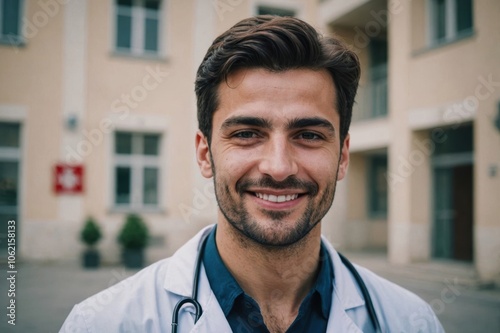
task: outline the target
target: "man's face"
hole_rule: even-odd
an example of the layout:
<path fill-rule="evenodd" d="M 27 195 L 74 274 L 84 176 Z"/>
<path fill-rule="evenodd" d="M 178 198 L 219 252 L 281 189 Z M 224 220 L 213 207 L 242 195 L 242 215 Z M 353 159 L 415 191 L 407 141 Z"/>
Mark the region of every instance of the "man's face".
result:
<path fill-rule="evenodd" d="M 196 135 L 197 155 L 202 174 L 206 177 L 214 177 L 216 198 L 224 221 L 230 224 L 243 235 L 260 244 L 274 246 L 284 246 L 292 244 L 303 238 L 319 223 L 330 207 L 334 197 L 336 182 L 345 176 L 348 164 L 349 135 L 345 140 L 342 150 L 339 140 L 339 115 L 336 109 L 336 96 L 333 82 L 328 72 L 305 69 L 297 69 L 276 73 L 261 69 L 244 69 L 231 74 L 226 82 L 221 83 L 219 89 L 219 106 L 213 117 L 211 146 L 200 132 Z"/>

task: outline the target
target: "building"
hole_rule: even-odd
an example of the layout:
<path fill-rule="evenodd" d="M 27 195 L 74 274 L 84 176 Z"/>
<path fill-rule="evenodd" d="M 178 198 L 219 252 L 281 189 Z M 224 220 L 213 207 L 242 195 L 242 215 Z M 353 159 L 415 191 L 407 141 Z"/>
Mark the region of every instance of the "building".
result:
<path fill-rule="evenodd" d="M 342 248 L 386 250 L 391 261 L 401 263 L 439 258 L 470 261 L 484 280 L 500 280 L 500 223 L 498 203 L 500 192 L 500 130 L 498 125 L 500 92 L 499 48 L 492 40 L 500 27 L 495 17 L 500 7 L 497 1 L 449 0 L 218 0 L 214 1 L 198 0 L 0 0 L 0 224 L 15 218 L 19 258 L 30 260 L 75 260 L 83 249 L 78 236 L 87 215 L 99 221 L 105 236 L 99 246 L 107 262 L 117 262 L 120 250 L 115 239 L 127 213 L 135 211 L 145 218 L 153 236 L 148 251 L 150 262 L 169 255 L 202 226 L 216 221 L 213 185 L 200 176 L 194 156 L 194 135 L 197 125 L 193 84 L 196 70 L 213 38 L 244 17 L 263 13 L 298 16 L 326 32 L 342 36 L 360 56 L 363 74 L 351 131 L 351 164 L 348 179 L 339 184 L 334 208 L 325 219 L 324 233 Z M 5 250 L 6 237 L 2 233 L 1 246 Z"/>
<path fill-rule="evenodd" d="M 0 209 L 2 227 L 11 219 L 16 220 L 18 257 L 26 259 L 58 260 L 78 258 L 82 249 L 79 233 L 87 216 L 93 216 L 103 228 L 104 238 L 99 245 L 105 261 L 114 262 L 120 257 L 116 237 L 128 212 L 137 212 L 146 220 L 153 236 L 148 255 L 151 261 L 169 255 L 202 226 L 215 221 L 213 185 L 200 176 L 194 153 L 194 134 L 197 128 L 194 89 L 195 72 L 210 43 L 217 35 L 242 18 L 260 12 L 281 9 L 258 2 L 188 0 L 116 0 L 100 1 L 26 0 L 22 1 L 2 0 L 0 4 L 1 11 L 0 80 L 0 175 L 2 186 Z M 292 8 L 295 12 L 279 12 L 286 14 L 308 13 L 311 20 L 315 11 L 297 0 Z M 6 233 L 2 232 L 1 247 L 5 256 Z M 79 169 L 66 169 L 65 164 L 78 165 Z M 66 187 L 73 188 L 73 194 L 62 190 Z M 83 181 L 81 189 L 78 184 L 82 173 Z M 61 173 L 55 176 L 57 167 Z"/>
<path fill-rule="evenodd" d="M 459 260 L 471 262 L 483 280 L 498 280 L 500 271 L 500 209 L 498 205 L 500 182 L 498 171 L 500 164 L 500 68 L 498 64 L 500 50 L 492 40 L 499 26 L 494 14 L 499 12 L 500 4 L 496 1 L 450 0 L 334 1 L 322 1 L 318 9 L 320 23 L 345 37 L 358 52 L 364 69 L 351 131 L 351 163 L 348 179 L 343 190 L 346 208 L 341 245 L 359 248 L 384 248 L 392 262 L 401 263 L 439 259 Z"/>

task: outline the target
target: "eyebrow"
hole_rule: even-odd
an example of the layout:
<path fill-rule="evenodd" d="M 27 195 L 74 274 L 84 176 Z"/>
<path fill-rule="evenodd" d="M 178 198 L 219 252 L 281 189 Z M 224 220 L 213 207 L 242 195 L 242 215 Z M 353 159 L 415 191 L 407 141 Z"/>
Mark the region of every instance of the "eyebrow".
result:
<path fill-rule="evenodd" d="M 308 118 L 296 118 L 289 121 L 286 126 L 288 130 L 293 130 L 308 127 L 323 127 L 333 134 L 335 134 L 335 129 L 331 122 L 323 118 L 317 117 L 312 117 Z"/>
<path fill-rule="evenodd" d="M 237 116 L 226 119 L 221 126 L 221 129 L 226 129 L 231 127 L 234 126 L 242 125 L 258 127 L 269 129 L 273 128 L 272 127 L 272 124 L 267 120 L 263 118 L 258 117 L 240 116 Z"/>
<path fill-rule="evenodd" d="M 222 130 L 229 128 L 233 126 L 239 126 L 241 125 L 258 127 L 272 130 L 273 126 L 269 120 L 262 118 L 258 117 L 242 116 L 237 116 L 226 119 L 221 126 Z M 296 118 L 289 121 L 286 126 L 286 130 L 294 130 L 303 128 L 308 127 L 323 127 L 325 128 L 334 135 L 335 133 L 335 129 L 333 125 L 327 120 L 323 118 L 317 117 L 309 117 L 307 118 Z"/>

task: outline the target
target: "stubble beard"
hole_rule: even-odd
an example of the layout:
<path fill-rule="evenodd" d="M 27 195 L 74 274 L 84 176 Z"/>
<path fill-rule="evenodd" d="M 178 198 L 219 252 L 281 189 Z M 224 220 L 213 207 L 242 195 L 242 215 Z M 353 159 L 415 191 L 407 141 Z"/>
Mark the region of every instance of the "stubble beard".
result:
<path fill-rule="evenodd" d="M 212 168 L 214 179 L 214 186 L 216 198 L 220 211 L 231 226 L 246 239 L 265 247 L 277 247 L 281 248 L 293 245 L 306 237 L 311 230 L 318 224 L 327 213 L 333 202 L 338 174 L 338 167 L 334 177 L 322 193 L 318 193 L 318 185 L 312 182 L 301 181 L 292 176 L 281 182 L 274 181 L 271 177 L 267 176 L 257 180 L 244 180 L 236 184 L 235 188 L 232 192 L 227 182 L 219 181 L 215 166 L 212 159 Z M 308 202 L 304 212 L 296 222 L 284 221 L 293 212 L 285 211 L 260 210 L 260 212 L 276 224 L 277 228 L 267 227 L 252 217 L 245 206 L 244 196 L 251 195 L 245 190 L 251 185 L 256 185 L 268 188 L 283 189 L 306 189 Z M 290 226 L 284 224 L 289 222 Z"/>

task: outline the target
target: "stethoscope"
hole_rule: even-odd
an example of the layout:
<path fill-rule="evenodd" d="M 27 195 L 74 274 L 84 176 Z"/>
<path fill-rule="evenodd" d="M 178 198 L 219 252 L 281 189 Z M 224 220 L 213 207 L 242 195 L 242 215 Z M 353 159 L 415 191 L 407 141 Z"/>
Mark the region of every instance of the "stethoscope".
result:
<path fill-rule="evenodd" d="M 192 304 L 195 308 L 195 317 L 194 322 L 196 323 L 201 316 L 203 312 L 201 304 L 197 300 L 199 281 L 199 277 L 203 253 L 208 236 L 206 236 L 203 240 L 197 256 L 193 283 L 192 298 L 187 297 L 181 300 L 175 305 L 172 316 L 172 333 L 177 333 L 179 312 L 182 306 L 186 304 Z M 381 328 L 368 290 L 363 280 L 356 269 L 350 261 L 341 254 L 338 253 L 342 262 L 349 270 L 355 279 L 363 295 L 368 314 L 376 332 L 381 332 Z"/>

